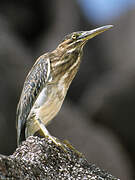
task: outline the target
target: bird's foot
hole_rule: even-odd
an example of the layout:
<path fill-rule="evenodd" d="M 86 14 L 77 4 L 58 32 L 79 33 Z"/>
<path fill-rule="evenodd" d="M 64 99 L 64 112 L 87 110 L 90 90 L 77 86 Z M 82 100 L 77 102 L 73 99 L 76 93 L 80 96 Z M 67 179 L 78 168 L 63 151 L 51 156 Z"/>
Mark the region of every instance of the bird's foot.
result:
<path fill-rule="evenodd" d="M 81 153 L 74 148 L 68 140 L 63 140 L 63 144 L 65 144 L 68 148 L 72 150 L 81 157 L 83 156 L 82 153 Z"/>
<path fill-rule="evenodd" d="M 51 135 L 46 128 L 42 121 L 38 118 L 37 117 L 37 122 L 44 137 L 48 137 L 48 139 L 50 139 L 57 147 L 61 147 L 64 151 L 65 152 L 67 152 L 66 145 L 61 142 L 59 142 L 61 141 L 56 138 L 52 136 Z"/>
<path fill-rule="evenodd" d="M 50 136 L 47 137 L 56 145 L 56 146 L 61 148 L 64 152 L 67 152 L 66 145 L 65 143 L 60 142 L 60 140 L 50 135 Z"/>

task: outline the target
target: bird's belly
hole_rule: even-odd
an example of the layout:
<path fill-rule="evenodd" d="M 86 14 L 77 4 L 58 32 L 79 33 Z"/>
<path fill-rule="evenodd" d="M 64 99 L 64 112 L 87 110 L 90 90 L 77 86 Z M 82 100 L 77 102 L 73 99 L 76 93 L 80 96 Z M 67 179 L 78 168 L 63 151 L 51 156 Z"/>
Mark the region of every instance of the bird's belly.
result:
<path fill-rule="evenodd" d="M 28 119 L 31 120 L 28 122 L 32 125 L 29 126 L 34 126 L 33 129 L 35 132 L 38 131 L 39 126 L 38 128 L 36 121 L 33 121 L 32 118 L 34 113 L 34 118 L 38 118 L 46 125 L 54 118 L 59 111 L 61 107 L 66 94 L 66 92 L 64 87 L 63 85 L 63 89 L 59 89 L 57 86 L 53 86 L 51 87 L 47 87 L 42 90 L 35 103 L 31 111 L 30 115 Z"/>
<path fill-rule="evenodd" d="M 50 93 L 47 99 L 41 107 L 40 105 L 40 108 L 38 110 L 37 115 L 44 124 L 47 125 L 56 115 L 59 111 L 63 102 L 63 99 L 60 99 L 57 93 L 52 92 L 51 95 Z"/>

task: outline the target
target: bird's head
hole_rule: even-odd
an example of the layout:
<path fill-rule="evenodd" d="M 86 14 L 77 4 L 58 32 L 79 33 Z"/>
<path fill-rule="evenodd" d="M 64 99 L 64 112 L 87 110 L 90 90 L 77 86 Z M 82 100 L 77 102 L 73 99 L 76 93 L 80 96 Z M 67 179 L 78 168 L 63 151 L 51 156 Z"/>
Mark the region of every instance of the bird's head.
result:
<path fill-rule="evenodd" d="M 55 78 L 60 79 L 62 80 L 59 82 L 63 82 L 67 84 L 67 86 L 68 88 L 78 70 L 81 60 L 83 47 L 89 39 L 91 39 L 97 35 L 113 27 L 112 25 L 105 25 L 107 26 L 100 27 L 93 30 L 87 31 L 82 31 L 74 32 L 66 36 L 62 42 L 60 43 L 56 49 L 52 54 L 51 62 L 51 66 L 55 75 Z"/>
<path fill-rule="evenodd" d="M 87 31 L 82 31 L 74 32 L 66 36 L 65 37 L 63 41 L 59 44 L 58 48 L 61 48 L 65 50 L 71 51 L 71 52 L 79 48 L 79 49 L 83 47 L 86 42 L 90 39 L 91 39 L 96 36 L 109 29 L 113 27 L 113 25 L 105 25 L 107 26 L 100 27 L 93 30 Z"/>

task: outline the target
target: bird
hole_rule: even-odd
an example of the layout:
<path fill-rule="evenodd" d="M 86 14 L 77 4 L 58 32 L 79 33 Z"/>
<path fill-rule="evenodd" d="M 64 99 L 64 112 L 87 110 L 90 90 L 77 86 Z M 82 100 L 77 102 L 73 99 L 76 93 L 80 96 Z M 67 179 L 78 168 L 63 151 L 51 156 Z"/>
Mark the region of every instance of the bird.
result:
<path fill-rule="evenodd" d="M 49 122 L 57 115 L 60 110 L 68 90 L 70 85 L 76 74 L 79 68 L 82 59 L 83 49 L 84 46 L 89 40 L 107 30 L 113 27 L 113 25 L 107 25 L 92 30 L 86 31 L 82 31 L 74 32 L 66 36 L 56 48 L 56 49 L 51 52 L 46 53 L 42 55 L 38 58 L 26 77 L 23 87 L 19 102 L 17 106 L 16 118 L 17 138 L 17 142 L 18 146 L 28 137 L 34 135 L 41 135 L 47 137 L 51 140 L 57 145 L 61 145 L 61 143 L 54 137 L 50 134 L 46 127 Z"/>

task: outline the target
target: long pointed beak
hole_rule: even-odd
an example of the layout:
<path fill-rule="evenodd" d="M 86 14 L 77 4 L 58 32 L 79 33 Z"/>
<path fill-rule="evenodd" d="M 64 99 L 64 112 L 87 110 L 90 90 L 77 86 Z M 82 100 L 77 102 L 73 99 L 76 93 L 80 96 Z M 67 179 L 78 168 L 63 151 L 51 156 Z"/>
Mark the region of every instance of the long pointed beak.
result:
<path fill-rule="evenodd" d="M 77 38 L 80 39 L 83 41 L 88 40 L 98 35 L 107 30 L 108 30 L 114 26 L 112 25 L 105 25 L 107 26 L 100 27 L 93 30 L 87 31 L 82 32 L 80 36 Z"/>

